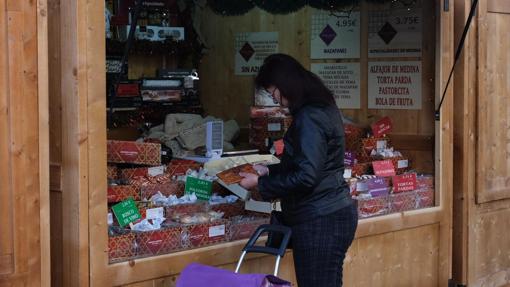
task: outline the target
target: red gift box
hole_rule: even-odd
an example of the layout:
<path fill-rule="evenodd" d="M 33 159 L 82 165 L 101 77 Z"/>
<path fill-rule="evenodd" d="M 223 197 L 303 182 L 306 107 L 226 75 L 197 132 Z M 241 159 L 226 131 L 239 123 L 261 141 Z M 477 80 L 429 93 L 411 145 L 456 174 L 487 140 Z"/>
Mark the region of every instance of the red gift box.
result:
<path fill-rule="evenodd" d="M 424 189 L 420 189 L 416 191 L 417 199 L 417 208 L 424 208 L 433 207 L 435 204 L 434 200 L 435 194 L 435 192 L 433 188 L 428 188 Z"/>
<path fill-rule="evenodd" d="M 107 158 L 108 162 L 115 163 L 129 163 L 133 164 L 156 165 L 161 165 L 161 145 L 154 143 L 140 143 L 132 141 L 118 141 L 108 140 L 107 143 Z"/>
<path fill-rule="evenodd" d="M 366 138 L 362 139 L 362 147 L 361 149 L 357 155 L 358 157 L 358 161 L 363 162 L 365 162 L 372 161 L 371 152 L 378 147 L 378 142 L 386 142 L 386 147 L 390 147 L 390 139 L 386 137 L 378 138 L 373 137 L 369 138 Z"/>
<path fill-rule="evenodd" d="M 200 163 L 190 160 L 172 160 L 168 166 L 166 172 L 166 173 L 171 175 L 172 176 L 178 176 L 185 175 L 188 170 L 199 170 L 203 165 Z"/>
<path fill-rule="evenodd" d="M 135 201 L 140 200 L 140 194 L 139 189 L 132 185 L 118 185 L 114 186 L 109 186 L 107 190 L 107 195 L 108 203 L 112 203 L 124 201 L 130 197 L 132 197 Z"/>
<path fill-rule="evenodd" d="M 223 213 L 223 218 L 230 218 L 236 216 L 243 215 L 245 211 L 244 207 L 244 203 L 238 200 L 237 202 L 233 203 L 229 203 L 210 205 L 210 209 L 214 211 Z"/>
<path fill-rule="evenodd" d="M 371 163 L 356 163 L 352 168 L 352 175 L 355 176 L 361 176 L 366 174 L 369 172 L 371 165 Z"/>
<path fill-rule="evenodd" d="M 228 229 L 229 241 L 239 240 L 244 239 L 250 238 L 251 236 L 260 225 L 267 224 L 270 222 L 269 217 L 260 217 L 250 218 L 242 217 L 231 221 L 228 225 Z"/>
<path fill-rule="evenodd" d="M 108 164 L 110 165 L 107 165 L 107 178 L 112 179 L 118 179 L 119 177 L 119 171 L 117 167 L 117 166 Z"/>
<path fill-rule="evenodd" d="M 186 242 L 188 248 L 196 248 L 224 242 L 228 240 L 227 220 L 217 220 L 217 221 L 209 223 L 187 225 L 183 227 L 186 231 L 187 238 Z"/>
<path fill-rule="evenodd" d="M 365 135 L 365 129 L 362 128 L 351 124 L 344 124 L 346 150 L 357 151 L 359 151 L 361 147 L 362 143 L 362 139 Z"/>
<path fill-rule="evenodd" d="M 177 225 L 173 226 L 165 226 L 158 230 L 142 232 L 136 232 L 137 256 L 153 256 L 158 255 L 165 254 L 183 249 L 183 230 L 180 226 Z"/>
<path fill-rule="evenodd" d="M 417 199 L 416 194 L 413 190 L 409 192 L 404 192 L 390 195 L 389 204 L 389 212 L 391 213 L 407 211 L 416 209 L 417 203 Z"/>
<path fill-rule="evenodd" d="M 109 263 L 116 263 L 124 261 L 131 259 L 136 256 L 135 249 L 134 250 L 135 242 L 135 234 L 131 232 L 125 234 L 110 236 L 108 240 L 108 247 Z"/>
<path fill-rule="evenodd" d="M 388 214 L 389 209 L 388 208 L 388 196 L 383 196 L 379 197 L 362 199 L 358 198 L 358 218 L 366 218 L 370 217 L 383 215 Z"/>
<path fill-rule="evenodd" d="M 147 184 L 140 187 L 141 193 L 141 198 L 149 200 L 151 197 L 159 192 L 163 195 L 167 197 L 171 195 L 175 195 L 179 197 L 184 196 L 184 187 L 185 189 L 184 183 L 175 181 L 168 183 L 163 183 Z"/>
<path fill-rule="evenodd" d="M 117 86 L 117 91 L 116 96 L 121 97 L 139 97 L 140 95 L 139 83 L 119 83 Z"/>
<path fill-rule="evenodd" d="M 421 175 L 417 176 L 417 189 L 434 189 L 435 182 L 434 181 L 434 176 L 430 175 Z"/>

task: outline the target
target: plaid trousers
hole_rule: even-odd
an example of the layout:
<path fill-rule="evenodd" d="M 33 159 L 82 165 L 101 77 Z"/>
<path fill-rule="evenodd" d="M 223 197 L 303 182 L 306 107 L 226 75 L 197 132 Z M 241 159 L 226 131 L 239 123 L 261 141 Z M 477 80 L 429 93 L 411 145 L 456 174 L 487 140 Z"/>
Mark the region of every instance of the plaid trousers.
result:
<path fill-rule="evenodd" d="M 323 216 L 300 224 L 292 226 L 292 238 L 294 262 L 297 279 L 299 287 L 342 287 L 343 263 L 347 251 L 353 240 L 358 222 L 357 206 L 354 202 L 353 204 L 326 216 Z"/>

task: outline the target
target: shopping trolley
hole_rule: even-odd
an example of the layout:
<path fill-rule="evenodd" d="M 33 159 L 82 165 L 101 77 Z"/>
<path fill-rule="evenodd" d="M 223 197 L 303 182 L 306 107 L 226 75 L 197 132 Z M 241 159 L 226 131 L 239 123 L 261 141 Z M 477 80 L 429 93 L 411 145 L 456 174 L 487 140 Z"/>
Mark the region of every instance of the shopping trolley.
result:
<path fill-rule="evenodd" d="M 242 250 L 242 253 L 237 264 L 235 271 L 226 270 L 196 263 L 192 263 L 185 268 L 178 279 L 176 287 L 291 287 L 290 283 L 277 277 L 278 272 L 281 259 L 284 255 L 291 236 L 291 229 L 285 226 L 265 224 L 258 227 Z M 276 260 L 273 275 L 261 274 L 243 274 L 239 273 L 243 261 L 247 253 L 262 253 L 276 256 Z M 262 234 L 266 233 L 270 236 L 275 234 L 282 235 L 282 239 L 279 248 L 255 245 Z"/>

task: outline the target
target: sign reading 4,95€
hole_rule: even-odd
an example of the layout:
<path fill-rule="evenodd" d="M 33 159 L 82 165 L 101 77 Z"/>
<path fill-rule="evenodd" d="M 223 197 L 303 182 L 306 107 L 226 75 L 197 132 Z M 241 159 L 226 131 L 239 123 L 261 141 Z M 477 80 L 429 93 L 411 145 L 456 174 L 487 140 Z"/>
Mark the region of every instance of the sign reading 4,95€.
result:
<path fill-rule="evenodd" d="M 360 58 L 360 13 L 356 11 L 340 13 L 346 15 L 332 15 L 329 11 L 315 10 L 312 16 L 311 45 L 311 59 L 329 59 L 352 58 Z"/>
<path fill-rule="evenodd" d="M 120 226 L 123 227 L 127 225 L 140 219 L 141 219 L 141 215 L 133 199 L 131 198 L 128 199 L 117 204 L 112 207 L 113 212 L 118 221 Z"/>

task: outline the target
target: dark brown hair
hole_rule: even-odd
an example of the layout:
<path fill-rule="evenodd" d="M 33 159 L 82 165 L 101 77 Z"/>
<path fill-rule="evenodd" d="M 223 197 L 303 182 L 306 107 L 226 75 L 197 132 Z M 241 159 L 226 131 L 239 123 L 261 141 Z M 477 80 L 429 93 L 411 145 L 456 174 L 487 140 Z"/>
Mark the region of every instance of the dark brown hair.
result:
<path fill-rule="evenodd" d="M 291 113 L 295 113 L 303 106 L 309 104 L 335 105 L 335 100 L 332 93 L 323 83 L 320 78 L 313 73 L 305 69 L 297 60 L 290 56 L 285 54 L 274 54 L 267 57 L 260 69 L 258 74 L 255 79 L 255 84 L 257 88 L 262 88 L 266 89 L 272 86 L 278 88 L 282 96 L 288 100 Z"/>

